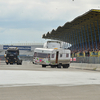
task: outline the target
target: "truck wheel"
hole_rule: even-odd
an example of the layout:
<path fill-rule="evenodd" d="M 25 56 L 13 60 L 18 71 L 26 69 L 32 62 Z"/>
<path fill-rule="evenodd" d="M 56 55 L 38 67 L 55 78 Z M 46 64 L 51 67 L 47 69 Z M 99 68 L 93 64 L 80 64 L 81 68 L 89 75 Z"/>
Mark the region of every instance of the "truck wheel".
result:
<path fill-rule="evenodd" d="M 11 66 L 13 63 L 10 63 Z"/>
<path fill-rule="evenodd" d="M 47 65 L 42 65 L 43 68 L 47 67 L 45 66 Z"/>
<path fill-rule="evenodd" d="M 6 64 L 8 65 L 7 61 Z"/>

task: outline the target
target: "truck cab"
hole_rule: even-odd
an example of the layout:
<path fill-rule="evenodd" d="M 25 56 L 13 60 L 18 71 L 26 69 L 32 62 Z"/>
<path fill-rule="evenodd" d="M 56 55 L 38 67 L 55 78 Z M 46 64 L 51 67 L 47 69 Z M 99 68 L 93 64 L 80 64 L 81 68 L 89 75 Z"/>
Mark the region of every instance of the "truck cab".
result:
<path fill-rule="evenodd" d="M 19 49 L 16 47 L 10 47 L 6 50 L 8 51 L 5 51 L 5 56 L 4 54 L 6 64 L 9 65 L 7 64 L 12 64 L 16 63 L 18 66 L 20 64 L 21 66 L 22 62 L 22 61 L 19 56 Z"/>

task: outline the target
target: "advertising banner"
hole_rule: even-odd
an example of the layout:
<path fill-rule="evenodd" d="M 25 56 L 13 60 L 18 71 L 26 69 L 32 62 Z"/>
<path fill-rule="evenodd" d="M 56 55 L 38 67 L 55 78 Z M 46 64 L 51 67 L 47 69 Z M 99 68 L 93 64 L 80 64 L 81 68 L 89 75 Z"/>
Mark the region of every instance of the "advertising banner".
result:
<path fill-rule="evenodd" d="M 8 45 L 4 45 L 3 48 L 5 50 L 9 48 L 10 47 L 16 47 L 20 50 L 31 50 L 31 46 L 14 46 Z"/>

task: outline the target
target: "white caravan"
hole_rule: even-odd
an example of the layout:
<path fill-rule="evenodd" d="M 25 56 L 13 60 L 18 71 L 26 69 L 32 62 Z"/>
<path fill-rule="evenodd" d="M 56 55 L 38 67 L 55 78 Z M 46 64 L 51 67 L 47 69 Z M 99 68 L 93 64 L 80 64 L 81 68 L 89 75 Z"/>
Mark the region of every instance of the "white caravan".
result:
<path fill-rule="evenodd" d="M 48 48 L 35 48 L 34 53 L 33 60 L 33 64 L 39 64 L 43 66 L 41 67 L 51 66 L 53 68 L 54 67 L 61 68 L 62 65 L 64 69 L 65 68 L 68 68 L 70 65 L 70 52 L 71 54 L 70 50 L 61 48 L 60 47 L 58 48 L 50 48 L 52 49 Z"/>

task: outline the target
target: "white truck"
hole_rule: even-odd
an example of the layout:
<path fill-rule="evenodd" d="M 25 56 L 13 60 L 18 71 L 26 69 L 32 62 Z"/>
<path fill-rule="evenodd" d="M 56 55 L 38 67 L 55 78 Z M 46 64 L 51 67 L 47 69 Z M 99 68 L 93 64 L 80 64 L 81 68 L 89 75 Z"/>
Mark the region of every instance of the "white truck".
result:
<path fill-rule="evenodd" d="M 59 41 L 48 41 L 45 43 L 44 44 L 43 48 L 63 48 L 64 47 L 63 42 Z"/>
<path fill-rule="evenodd" d="M 47 44 L 43 47 L 45 48 L 35 48 L 34 53 L 33 60 L 33 64 L 39 64 L 43 66 L 41 67 L 51 66 L 52 68 L 57 67 L 57 68 L 61 68 L 62 65 L 64 69 L 65 68 L 68 68 L 70 65 L 70 52 L 71 54 L 70 50 L 66 49 L 63 49 L 61 43 L 57 41 L 55 41 L 51 42 L 53 41 L 49 42 L 51 41 L 47 42 Z"/>

